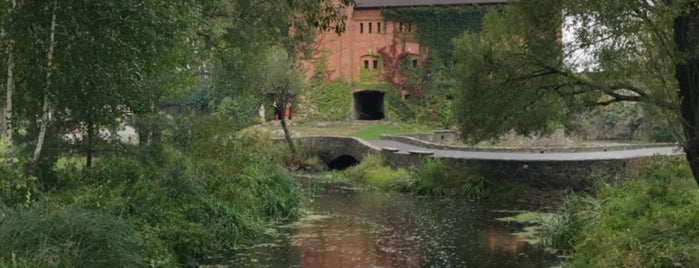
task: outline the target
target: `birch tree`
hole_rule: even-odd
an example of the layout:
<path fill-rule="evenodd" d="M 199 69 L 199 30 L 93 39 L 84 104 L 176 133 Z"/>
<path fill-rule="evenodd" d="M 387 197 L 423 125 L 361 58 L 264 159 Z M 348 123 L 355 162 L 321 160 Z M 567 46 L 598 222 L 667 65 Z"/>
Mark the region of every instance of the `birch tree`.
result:
<path fill-rule="evenodd" d="M 8 28 L 5 32 L 7 35 L 7 44 L 6 53 L 7 57 L 6 66 L 7 70 L 6 87 L 6 94 L 5 105 L 3 111 L 3 135 L 6 143 L 5 154 L 6 160 L 10 161 L 12 157 L 13 145 L 13 124 L 12 120 L 13 106 L 13 99 L 15 88 L 15 58 L 14 46 L 15 40 L 13 35 L 15 31 L 14 29 L 17 5 L 17 0 L 12 0 L 8 13 Z"/>

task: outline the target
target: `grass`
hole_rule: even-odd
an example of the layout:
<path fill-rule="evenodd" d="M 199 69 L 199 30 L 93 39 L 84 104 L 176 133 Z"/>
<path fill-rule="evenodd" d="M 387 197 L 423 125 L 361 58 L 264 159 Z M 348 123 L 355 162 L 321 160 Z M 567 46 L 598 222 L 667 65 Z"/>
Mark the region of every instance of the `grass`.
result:
<path fill-rule="evenodd" d="M 367 140 L 378 140 L 381 134 L 397 134 L 420 133 L 428 133 L 432 130 L 426 127 L 402 123 L 395 123 L 387 121 L 365 122 L 342 121 L 336 122 L 306 121 L 297 121 L 289 126 L 290 132 L 295 136 L 349 136 L 361 138 Z M 266 123 L 268 124 L 257 125 L 250 128 L 259 131 L 264 131 L 272 133 L 272 137 L 279 138 L 283 137 L 282 127 L 275 123 Z"/>
<path fill-rule="evenodd" d="M 425 127 L 412 125 L 402 124 L 394 124 L 390 125 L 373 125 L 365 127 L 360 130 L 353 133 L 349 136 L 360 138 L 366 140 L 377 140 L 381 137 L 379 136 L 385 134 L 394 135 L 398 134 L 419 133 L 429 133 L 430 129 Z"/>

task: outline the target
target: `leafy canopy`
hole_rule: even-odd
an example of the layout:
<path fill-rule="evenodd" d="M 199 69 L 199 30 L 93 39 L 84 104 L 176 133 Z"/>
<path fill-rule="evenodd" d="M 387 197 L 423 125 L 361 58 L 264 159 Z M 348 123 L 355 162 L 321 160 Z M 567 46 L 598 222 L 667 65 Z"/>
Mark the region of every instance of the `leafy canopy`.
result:
<path fill-rule="evenodd" d="M 521 134 L 544 134 L 559 124 L 568 109 L 606 105 L 618 102 L 639 102 L 671 118 L 678 109 L 676 80 L 674 76 L 674 66 L 682 59 L 674 50 L 672 27 L 674 18 L 686 11 L 688 1 L 673 1 L 670 5 L 663 1 L 644 1 L 620 0 L 607 1 L 587 0 L 530 0 L 516 2 L 506 7 L 502 12 L 492 11 L 486 14 L 481 34 L 467 34 L 455 41 L 458 79 L 458 91 L 455 112 L 464 139 L 474 142 L 496 137 L 513 130 Z"/>

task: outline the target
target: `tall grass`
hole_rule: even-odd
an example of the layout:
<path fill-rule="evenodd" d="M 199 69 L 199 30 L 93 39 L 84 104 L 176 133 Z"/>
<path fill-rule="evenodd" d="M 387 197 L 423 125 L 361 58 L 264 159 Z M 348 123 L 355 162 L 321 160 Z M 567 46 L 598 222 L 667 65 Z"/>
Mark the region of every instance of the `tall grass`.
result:
<path fill-rule="evenodd" d="M 394 169 L 386 165 L 384 159 L 379 155 L 372 154 L 365 157 L 361 163 L 355 166 L 348 168 L 345 172 L 349 177 L 357 181 L 379 189 L 398 190 L 407 190 L 410 184 L 410 175 L 408 171 L 404 169 Z"/>
<path fill-rule="evenodd" d="M 21 267 L 140 267 L 145 266 L 134 230 L 125 222 L 114 216 L 73 208 L 67 208 L 54 211 L 49 211 L 38 209 L 11 214 L 1 221 L 0 226 L 0 266 Z"/>
<path fill-rule="evenodd" d="M 570 253 L 573 257 L 571 266 L 610 267 L 699 267 L 699 228 L 695 227 L 699 219 L 699 191 L 684 161 L 675 159 L 657 159 L 640 178 L 622 180 L 613 184 L 600 184 L 595 191 L 593 196 L 588 198 L 572 198 L 566 203 L 559 215 L 551 218 L 544 225 L 544 241 L 549 241 L 547 245 Z"/>
<path fill-rule="evenodd" d="M 100 157 L 91 169 L 63 163 L 55 166 L 55 173 L 59 175 L 59 187 L 24 212 L 15 213 L 13 209 L 0 209 L 0 221 L 6 237 L 0 237 L 0 265 L 40 267 L 56 265 L 62 267 L 143 267 L 147 262 L 160 266 L 195 266 L 208 256 L 262 233 L 270 223 L 295 217 L 299 212 L 300 195 L 295 181 L 281 165 L 283 156 L 271 140 L 258 133 L 230 132 L 230 122 L 222 117 L 210 116 L 206 118 L 183 118 L 172 122 L 174 126 L 165 133 L 163 144 L 143 155 L 125 154 Z M 118 239 L 129 242 L 130 251 L 108 256 L 102 251 L 117 250 L 125 244 Z M 46 235 L 35 239 L 28 235 L 28 243 L 20 243 L 18 236 L 26 236 L 25 227 L 37 236 Z M 45 241 L 55 242 L 57 246 L 44 250 Z M 94 258 L 95 264 L 83 260 L 83 256 Z M 97 263 L 101 258 L 115 263 Z M 55 214 L 45 214 L 49 210 L 56 210 Z M 122 259 L 120 264 L 113 259 Z"/>

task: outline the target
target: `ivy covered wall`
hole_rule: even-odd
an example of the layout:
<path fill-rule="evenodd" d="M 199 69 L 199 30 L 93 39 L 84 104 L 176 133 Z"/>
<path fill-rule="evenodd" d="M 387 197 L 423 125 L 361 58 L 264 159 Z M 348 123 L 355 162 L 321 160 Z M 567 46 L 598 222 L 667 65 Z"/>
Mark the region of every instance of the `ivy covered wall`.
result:
<path fill-rule="evenodd" d="M 382 14 L 385 20 L 389 21 L 409 23 L 418 27 L 415 36 L 420 44 L 429 48 L 430 54 L 433 64 L 442 65 L 450 67 L 453 61 L 452 53 L 453 49 L 452 39 L 458 37 L 467 32 L 475 33 L 481 30 L 482 20 L 487 11 L 494 8 L 499 10 L 500 6 L 481 6 L 467 5 L 465 6 L 439 6 L 417 7 L 386 8 L 382 10 Z"/>

